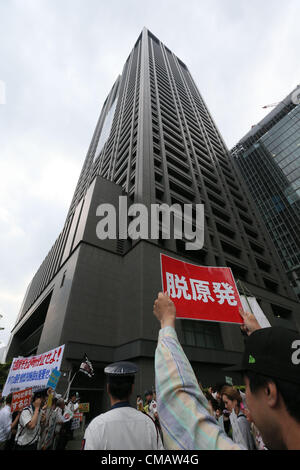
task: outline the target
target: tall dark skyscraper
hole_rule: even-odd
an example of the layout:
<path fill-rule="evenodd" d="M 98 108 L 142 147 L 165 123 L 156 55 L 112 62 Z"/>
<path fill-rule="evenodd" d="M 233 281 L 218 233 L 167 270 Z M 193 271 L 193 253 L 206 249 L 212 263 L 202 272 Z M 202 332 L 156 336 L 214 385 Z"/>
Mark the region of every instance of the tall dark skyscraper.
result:
<path fill-rule="evenodd" d="M 240 286 L 257 298 L 271 324 L 281 323 L 292 328 L 300 327 L 298 306 L 273 246 L 241 178 L 234 166 L 223 140 L 185 64 L 179 59 L 150 32 L 144 28 L 103 106 L 79 179 L 63 230 L 29 286 L 9 345 L 9 356 L 30 355 L 46 351 L 58 345 L 65 344 L 63 371 L 76 371 L 85 352 L 92 362 L 96 371 L 94 379 L 76 376 L 72 387 L 80 391 L 82 401 L 90 401 L 93 415 L 105 407 L 103 366 L 117 360 L 133 360 L 141 367 L 136 382 L 136 393 L 143 393 L 145 389 L 154 386 L 154 356 L 159 326 L 153 315 L 153 302 L 161 289 L 160 252 L 201 265 L 230 267 Z M 150 240 L 99 240 L 96 234 L 97 208 L 101 203 L 111 203 L 118 209 L 119 196 L 126 196 L 129 207 L 132 203 L 155 204 L 205 204 L 205 243 L 202 250 L 186 251 L 184 240 L 169 239 Z M 226 378 L 223 367 L 235 363 L 243 350 L 243 339 L 238 326 L 206 322 L 178 321 L 178 335 L 199 379 L 205 386 Z M 242 381 L 240 375 L 234 375 L 235 383 Z"/>
<path fill-rule="evenodd" d="M 300 103 L 300 85 L 281 102 L 257 125 L 244 137 L 243 137 L 231 152 L 242 174 L 273 241 L 291 284 L 300 301 Z"/>

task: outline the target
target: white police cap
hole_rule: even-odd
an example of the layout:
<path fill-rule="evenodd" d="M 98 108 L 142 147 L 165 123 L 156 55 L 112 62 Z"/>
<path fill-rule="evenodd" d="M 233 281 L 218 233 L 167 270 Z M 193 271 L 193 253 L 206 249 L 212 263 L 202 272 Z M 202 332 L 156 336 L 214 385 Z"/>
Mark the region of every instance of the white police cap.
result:
<path fill-rule="evenodd" d="M 135 375 L 138 371 L 139 370 L 136 364 L 135 364 L 131 362 L 119 361 L 121 362 L 116 362 L 109 365 L 104 369 L 104 373 L 110 376 L 119 376 L 119 377 L 131 375 Z"/>

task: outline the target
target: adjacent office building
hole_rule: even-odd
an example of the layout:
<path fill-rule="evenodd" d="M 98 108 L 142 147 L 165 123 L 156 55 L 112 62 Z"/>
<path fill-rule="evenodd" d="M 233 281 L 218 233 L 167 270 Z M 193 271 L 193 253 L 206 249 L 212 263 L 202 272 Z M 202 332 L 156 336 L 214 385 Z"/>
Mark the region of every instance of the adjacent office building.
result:
<path fill-rule="evenodd" d="M 232 151 L 232 155 L 240 170 L 272 239 L 290 282 L 300 302 L 300 103 L 300 85 L 281 102 L 258 124 L 252 128 L 250 132 L 240 140 Z"/>
<path fill-rule="evenodd" d="M 103 369 L 109 363 L 120 360 L 133 360 L 140 368 L 136 381 L 136 393 L 143 394 L 145 389 L 154 387 L 154 358 L 159 326 L 153 315 L 153 303 L 161 287 L 160 253 L 201 265 L 230 267 L 241 290 L 256 297 L 271 324 L 282 324 L 295 329 L 300 327 L 298 305 L 270 240 L 246 187 L 231 160 L 229 153 L 186 65 L 148 30 L 144 28 L 103 106 L 79 179 L 63 229 L 29 286 L 9 345 L 9 357 L 41 353 L 59 345 L 66 344 L 62 371 L 67 375 L 76 372 L 85 352 L 95 367 L 94 379 L 78 373 L 71 387 L 81 393 L 81 400 L 91 402 L 90 418 L 107 407 Z M 159 240 L 122 238 L 99 240 L 96 228 L 99 221 L 98 206 L 105 203 L 113 204 L 118 215 L 120 195 L 128 204 L 142 203 L 149 208 L 153 204 L 205 204 L 205 242 L 202 250 L 186 251 L 184 239 L 164 239 L 162 226 Z M 206 386 L 226 378 L 222 368 L 235 363 L 243 350 L 243 339 L 239 326 L 199 321 L 178 321 L 178 335 L 200 381 Z M 58 390 L 62 392 L 66 385 L 62 377 Z M 235 383 L 241 383 L 241 377 L 237 374 L 232 376 Z"/>

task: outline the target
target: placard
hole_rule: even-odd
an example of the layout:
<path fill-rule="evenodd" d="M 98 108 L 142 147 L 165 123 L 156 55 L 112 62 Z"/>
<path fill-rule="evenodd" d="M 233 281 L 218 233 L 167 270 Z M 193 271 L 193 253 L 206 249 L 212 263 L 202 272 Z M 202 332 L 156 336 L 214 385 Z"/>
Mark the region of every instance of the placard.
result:
<path fill-rule="evenodd" d="M 271 324 L 262 310 L 255 297 L 253 297 L 241 295 L 241 300 L 244 310 L 254 314 L 261 328 L 271 327 Z"/>
<path fill-rule="evenodd" d="M 14 358 L 2 393 L 4 397 L 11 393 L 29 388 L 32 388 L 33 392 L 46 387 L 50 376 L 54 369 L 59 370 L 61 365 L 64 349 L 64 345 L 39 355 L 28 357 L 22 357 Z"/>
<path fill-rule="evenodd" d="M 23 390 L 13 393 L 11 408 L 12 413 L 16 411 L 20 411 L 31 404 L 32 394 L 32 388 L 27 389 Z"/>
<path fill-rule="evenodd" d="M 60 371 L 56 370 L 58 369 L 53 369 L 48 381 L 47 386 L 47 387 L 51 387 L 54 391 L 56 387 L 58 382 L 61 375 Z"/>
<path fill-rule="evenodd" d="M 83 414 L 81 413 L 74 413 L 74 415 L 71 424 L 71 430 L 79 429 L 82 421 Z"/>
<path fill-rule="evenodd" d="M 88 403 L 79 403 L 79 407 L 78 408 L 79 412 L 84 413 L 89 413 L 90 409 L 90 404 Z"/>
<path fill-rule="evenodd" d="M 242 306 L 238 291 L 230 268 L 224 267 L 213 267 L 199 266 L 178 260 L 165 255 L 161 253 L 161 271 L 163 291 L 167 292 L 176 307 L 176 318 L 240 324 L 244 323 L 239 311 Z"/>

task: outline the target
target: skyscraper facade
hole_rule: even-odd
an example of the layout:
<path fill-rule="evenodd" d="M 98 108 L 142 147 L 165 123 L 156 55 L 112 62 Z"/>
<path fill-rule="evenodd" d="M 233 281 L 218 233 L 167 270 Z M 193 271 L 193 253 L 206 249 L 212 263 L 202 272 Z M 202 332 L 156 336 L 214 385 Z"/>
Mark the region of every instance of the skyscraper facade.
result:
<path fill-rule="evenodd" d="M 57 345 L 66 344 L 62 369 L 66 377 L 77 371 L 84 353 L 92 361 L 96 373 L 92 379 L 77 375 L 72 386 L 81 393 L 82 401 L 90 401 L 92 416 L 105 407 L 103 367 L 109 363 L 118 360 L 134 360 L 140 368 L 136 383 L 137 394 L 155 386 L 153 361 L 159 326 L 152 313 L 154 300 L 161 289 L 160 252 L 201 265 L 230 267 L 241 290 L 256 297 L 272 325 L 281 321 L 286 327 L 299 328 L 300 320 L 295 299 L 275 251 L 246 187 L 231 160 L 229 153 L 186 65 L 148 30 L 144 28 L 103 106 L 78 182 L 63 229 L 29 286 L 9 345 L 9 357 L 45 352 Z M 203 249 L 186 251 L 185 239 L 164 239 L 162 225 L 159 239 L 133 239 L 119 236 L 114 239 L 99 240 L 96 229 L 99 219 L 98 204 L 112 203 L 118 214 L 125 210 L 119 203 L 125 199 L 128 207 L 133 203 L 141 203 L 149 208 L 153 204 L 205 204 L 205 240 Z M 239 326 L 207 322 L 178 321 L 178 335 L 200 381 L 205 385 L 226 379 L 222 367 L 235 363 L 243 350 L 243 339 Z M 242 378 L 237 374 L 233 377 L 237 384 Z M 65 387 L 63 377 L 59 385 L 61 390 Z M 121 226 L 117 217 L 117 230 Z"/>
<path fill-rule="evenodd" d="M 270 113 L 244 137 L 243 137 L 231 152 L 241 172 L 272 239 L 291 284 L 300 301 L 300 103 L 300 86 L 291 93 Z"/>

